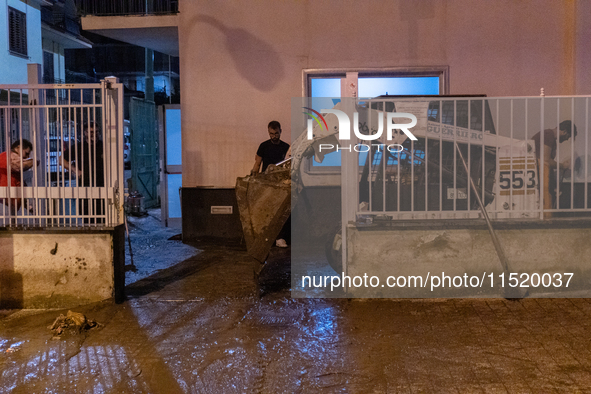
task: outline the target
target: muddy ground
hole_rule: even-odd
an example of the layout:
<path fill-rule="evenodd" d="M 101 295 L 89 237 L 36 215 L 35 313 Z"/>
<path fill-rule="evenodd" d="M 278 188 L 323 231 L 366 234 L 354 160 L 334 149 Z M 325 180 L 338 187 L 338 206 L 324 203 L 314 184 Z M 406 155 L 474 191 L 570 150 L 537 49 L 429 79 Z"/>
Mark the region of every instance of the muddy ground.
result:
<path fill-rule="evenodd" d="M 150 209 L 142 216 L 128 215 L 128 226 L 131 243 L 131 247 L 127 236 L 125 241 L 126 263 L 128 267 L 126 274 L 126 286 L 155 273 L 162 269 L 168 268 L 195 255 L 201 251 L 193 246 L 182 243 L 181 228 L 163 227 L 161 221 L 161 209 Z M 130 270 L 132 262 L 137 270 Z"/>
<path fill-rule="evenodd" d="M 102 323 L 102 328 L 54 339 L 48 328 L 58 315 L 68 311 L 3 311 L 0 320 L 0 393 L 406 393 L 587 392 L 591 386 L 591 304 L 587 299 L 469 300 L 465 299 L 401 300 L 291 299 L 289 251 L 274 248 L 259 281 L 255 281 L 253 273 L 259 266 L 248 256 L 240 245 L 176 245 L 192 248 L 190 256 L 177 263 L 158 263 L 169 243 L 168 232 L 147 243 L 155 269 L 144 269 L 126 288 L 128 300 L 120 305 L 109 301 L 72 309 Z M 136 264 L 141 269 L 144 257 L 137 257 Z"/>

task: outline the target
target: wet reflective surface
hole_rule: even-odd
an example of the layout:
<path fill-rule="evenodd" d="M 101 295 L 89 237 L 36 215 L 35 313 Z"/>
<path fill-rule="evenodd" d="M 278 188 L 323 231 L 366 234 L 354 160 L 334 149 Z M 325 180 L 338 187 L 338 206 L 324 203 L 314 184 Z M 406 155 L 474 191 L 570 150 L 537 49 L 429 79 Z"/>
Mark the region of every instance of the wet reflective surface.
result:
<path fill-rule="evenodd" d="M 162 270 L 128 287 L 128 302 L 118 305 L 107 302 L 73 309 L 105 325 L 102 329 L 55 341 L 47 328 L 62 311 L 5 311 L 0 319 L 0 393 L 317 393 L 463 392 L 586 392 L 591 385 L 591 304 L 587 299 L 528 299 L 518 302 L 502 300 L 391 300 L 291 299 L 289 292 L 289 261 L 278 257 L 269 277 L 261 273 L 264 294 L 261 298 L 253 277 L 253 262 L 242 250 L 218 247 L 207 250 L 169 269 Z"/>

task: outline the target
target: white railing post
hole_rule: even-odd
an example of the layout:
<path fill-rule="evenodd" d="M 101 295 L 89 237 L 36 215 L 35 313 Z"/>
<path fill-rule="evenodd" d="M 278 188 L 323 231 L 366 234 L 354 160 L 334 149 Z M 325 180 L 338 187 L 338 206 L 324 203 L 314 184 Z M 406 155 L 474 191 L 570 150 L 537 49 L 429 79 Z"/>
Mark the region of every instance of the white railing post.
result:
<path fill-rule="evenodd" d="M 45 115 L 43 110 L 40 106 L 45 104 L 43 92 L 39 89 L 31 89 L 29 92 L 29 104 L 32 106 L 30 110 L 30 123 L 31 141 L 33 145 L 33 149 L 31 155 L 35 163 L 40 162 L 33 167 L 33 182 L 34 190 L 33 197 L 35 214 L 38 216 L 45 216 L 47 211 L 46 200 L 41 201 L 38 197 L 38 187 L 44 187 L 48 169 L 47 164 L 47 155 L 44 148 L 48 130 L 43 129 L 45 121 Z M 28 84 L 33 85 L 37 85 L 42 83 L 42 68 L 41 64 L 27 64 L 27 70 Z M 41 225 L 47 221 L 39 219 L 35 221 Z"/>
<path fill-rule="evenodd" d="M 545 213 L 544 214 L 545 198 L 545 179 L 546 169 L 544 164 L 545 160 L 544 143 L 545 145 L 544 137 L 545 133 L 544 132 L 545 128 L 544 124 L 545 106 L 545 97 L 544 88 L 541 88 L 540 97 L 541 97 L 540 110 L 540 141 L 539 146 L 540 152 L 538 153 L 539 157 L 538 161 L 539 177 L 540 201 L 540 219 L 544 219 Z"/>
<path fill-rule="evenodd" d="M 347 228 L 349 221 L 355 220 L 355 215 L 359 206 L 359 200 L 358 159 L 356 154 L 352 153 L 349 154 L 341 152 L 341 198 L 342 252 L 342 262 L 343 272 L 347 274 L 348 257 L 348 239 Z M 349 115 L 349 119 L 354 119 L 352 115 L 355 110 L 355 106 L 357 98 L 357 90 L 358 74 L 355 72 L 348 72 L 345 79 L 341 79 L 341 97 L 345 98 L 343 101 L 344 106 L 343 110 Z M 357 139 L 351 139 L 351 146 L 355 145 Z"/>
<path fill-rule="evenodd" d="M 123 193 L 124 189 L 123 174 L 123 97 L 123 89 L 118 78 L 114 77 L 105 78 L 106 83 L 105 110 L 105 135 L 102 137 L 105 144 L 105 153 L 109 160 L 105 161 L 106 168 L 105 175 L 105 186 L 114 191 L 113 196 L 109 196 L 112 200 L 114 210 L 109 210 L 113 216 L 110 218 L 111 224 L 119 224 L 123 223 Z"/>

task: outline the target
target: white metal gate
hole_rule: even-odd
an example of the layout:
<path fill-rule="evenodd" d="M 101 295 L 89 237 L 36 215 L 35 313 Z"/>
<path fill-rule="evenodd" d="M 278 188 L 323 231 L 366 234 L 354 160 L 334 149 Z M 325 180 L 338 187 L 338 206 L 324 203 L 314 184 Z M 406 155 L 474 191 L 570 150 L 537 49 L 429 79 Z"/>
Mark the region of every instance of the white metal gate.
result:
<path fill-rule="evenodd" d="M 346 206 L 345 222 L 376 217 L 383 219 L 452 219 L 477 218 L 481 216 L 476 193 L 492 218 L 531 218 L 588 216 L 591 211 L 591 145 L 589 139 L 589 96 L 555 96 L 549 97 L 471 98 L 436 97 L 430 98 L 393 98 L 359 99 L 350 106 L 359 113 L 359 129 L 369 136 L 380 130 L 379 119 L 389 112 L 413 113 L 419 121 L 412 131 L 418 140 L 403 139 L 387 141 L 384 136 L 370 142 L 358 140 L 333 148 L 348 153 L 342 158 L 341 181 L 346 195 L 355 197 Z M 475 190 L 471 190 L 470 181 L 475 182 Z"/>
<path fill-rule="evenodd" d="M 0 85 L 0 151 L 7 153 L 0 157 L 0 227 L 109 227 L 123 223 L 123 86 L 114 78 L 108 78 L 99 84 L 55 85 Z M 29 158 L 33 164 L 27 164 L 26 141 L 30 141 L 32 147 Z"/>

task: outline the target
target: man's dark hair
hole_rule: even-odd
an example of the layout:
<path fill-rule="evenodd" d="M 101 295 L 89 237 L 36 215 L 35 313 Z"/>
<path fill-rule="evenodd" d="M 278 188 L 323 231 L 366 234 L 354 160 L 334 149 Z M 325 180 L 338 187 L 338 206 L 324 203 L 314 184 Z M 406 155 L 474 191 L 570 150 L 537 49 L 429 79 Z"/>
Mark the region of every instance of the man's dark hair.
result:
<path fill-rule="evenodd" d="M 270 123 L 269 121 L 268 127 L 274 130 L 281 131 L 281 126 L 279 122 L 277 121 L 271 121 Z"/>
<path fill-rule="evenodd" d="M 88 122 L 84 122 L 83 126 L 83 130 L 86 131 L 91 127 L 95 128 L 95 132 L 99 133 L 99 125 L 97 124 L 93 121 L 86 121 Z"/>
<path fill-rule="evenodd" d="M 26 139 L 22 139 L 22 146 L 24 149 L 28 149 L 33 150 L 33 146 L 31 142 L 30 141 Z M 21 140 L 19 139 L 12 143 L 11 148 L 12 152 L 13 151 L 18 147 L 21 146 Z"/>
<path fill-rule="evenodd" d="M 572 135 L 571 134 L 571 125 L 574 132 L 574 136 L 576 139 L 577 134 L 577 130 L 576 125 L 574 125 L 570 120 L 566 120 L 562 122 L 561 122 L 559 126 L 559 130 L 561 130 L 567 132 L 569 136 L 569 139 Z"/>

